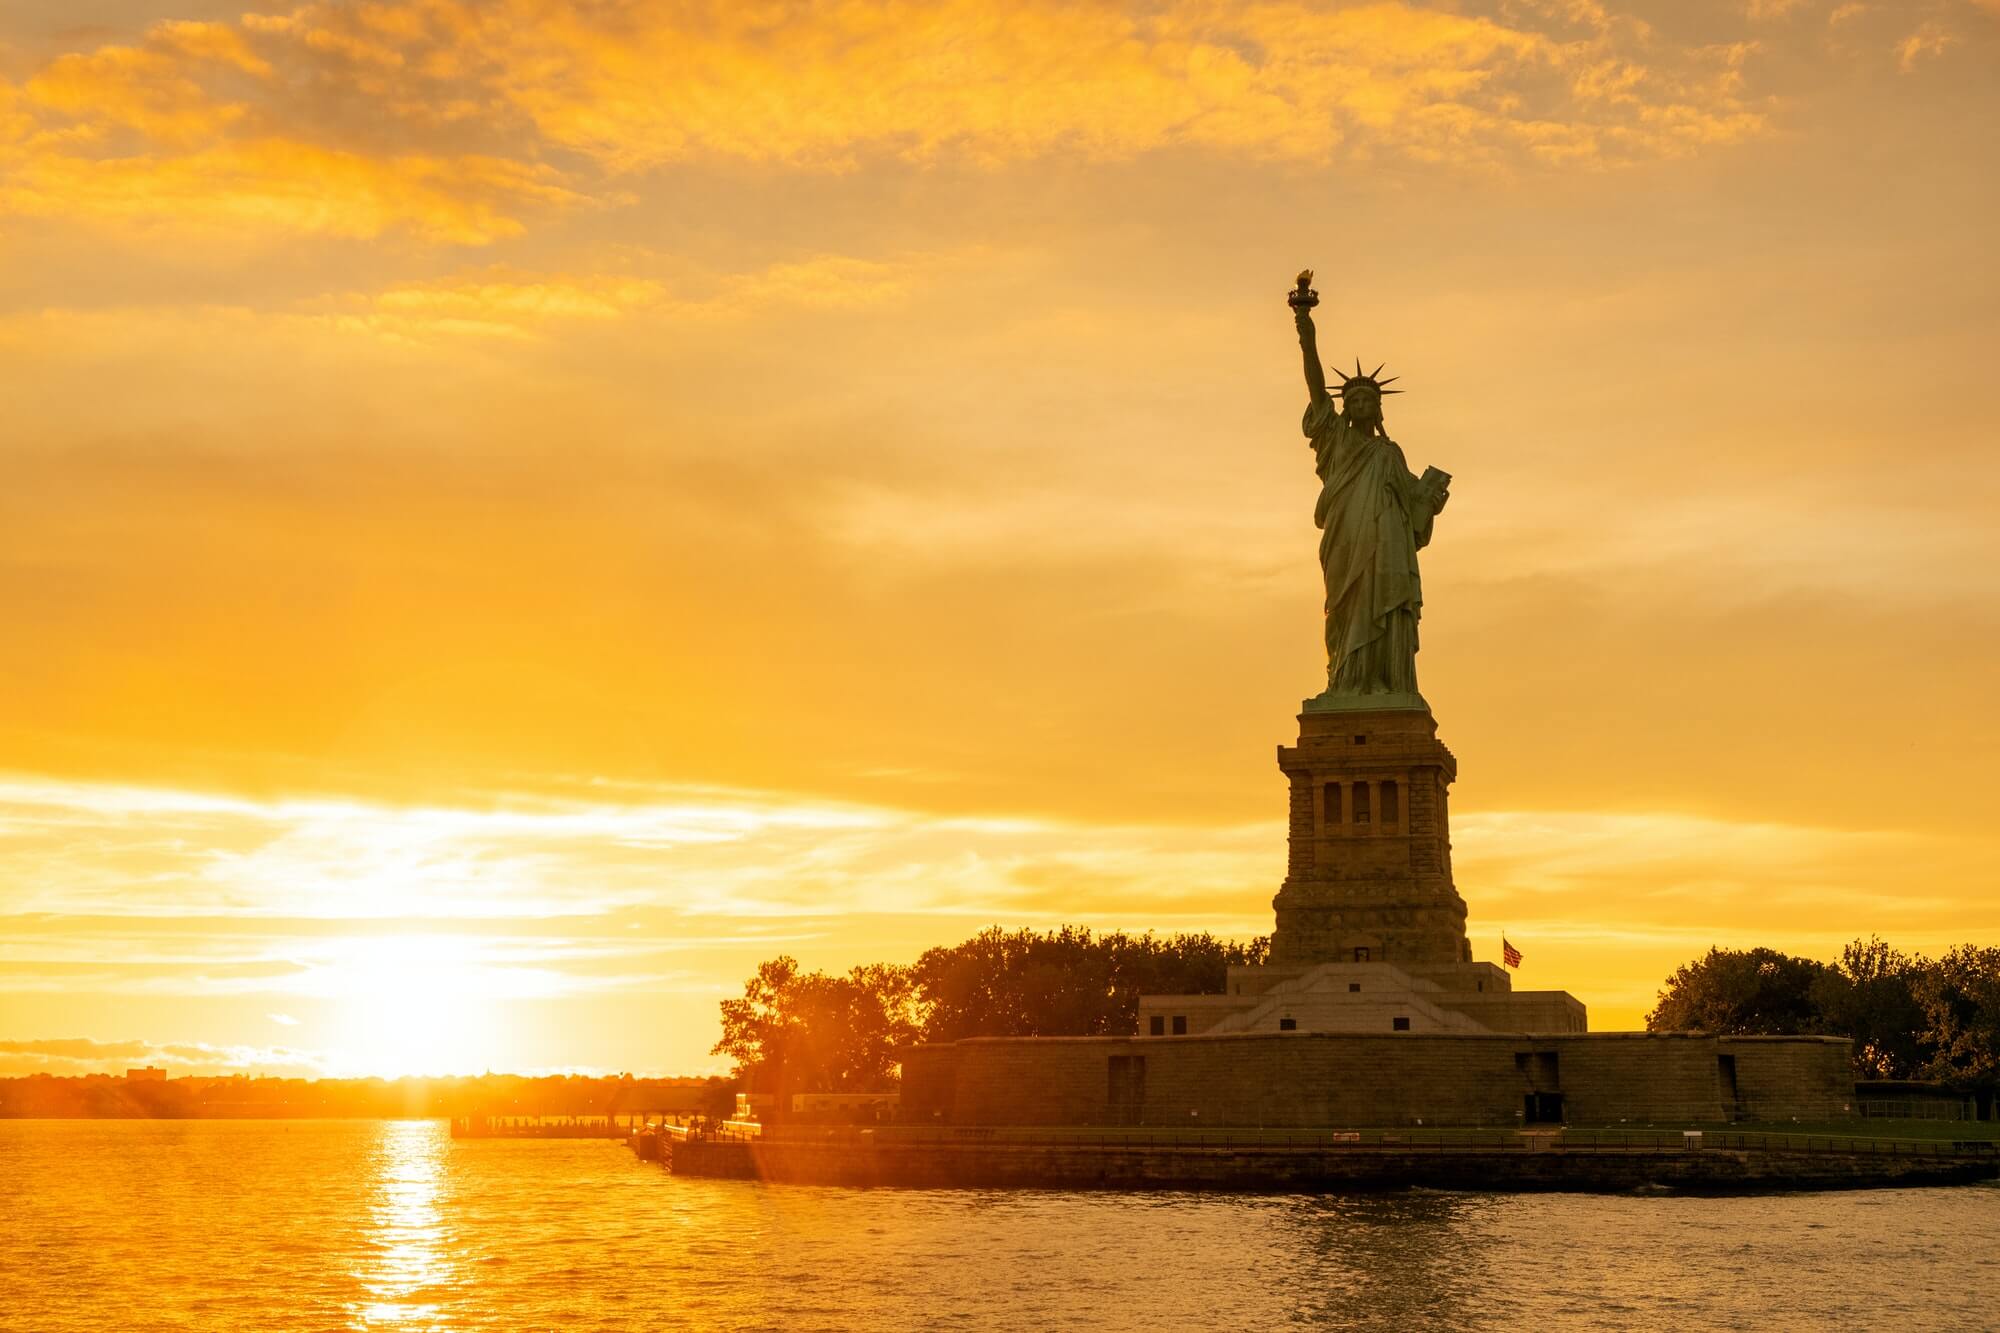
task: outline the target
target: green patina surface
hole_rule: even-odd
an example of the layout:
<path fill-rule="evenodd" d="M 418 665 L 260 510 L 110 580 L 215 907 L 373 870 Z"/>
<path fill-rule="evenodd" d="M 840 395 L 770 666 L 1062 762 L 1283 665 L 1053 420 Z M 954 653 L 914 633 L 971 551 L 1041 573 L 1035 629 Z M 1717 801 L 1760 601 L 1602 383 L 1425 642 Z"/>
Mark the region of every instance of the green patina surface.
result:
<path fill-rule="evenodd" d="M 1435 518 L 1448 502 L 1451 476 L 1433 467 L 1416 475 L 1384 425 L 1381 403 L 1391 381 L 1357 369 L 1331 390 L 1320 362 L 1311 310 L 1319 301 L 1307 271 L 1289 297 L 1302 349 L 1309 399 L 1301 426 L 1312 447 L 1321 488 L 1314 511 L 1325 590 L 1325 639 L 1328 661 L 1328 690 L 1305 704 L 1306 711 L 1335 711 L 1354 708 L 1427 708 L 1416 685 L 1415 663 L 1422 598 L 1417 554 L 1430 540 Z"/>

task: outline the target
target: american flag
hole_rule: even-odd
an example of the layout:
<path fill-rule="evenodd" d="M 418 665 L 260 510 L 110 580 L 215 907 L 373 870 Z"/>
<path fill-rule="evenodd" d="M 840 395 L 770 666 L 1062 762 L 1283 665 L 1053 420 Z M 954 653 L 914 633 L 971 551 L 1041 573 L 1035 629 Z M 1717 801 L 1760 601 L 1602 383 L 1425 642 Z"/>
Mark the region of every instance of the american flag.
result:
<path fill-rule="evenodd" d="M 1503 934 L 1502 947 L 1503 961 L 1506 966 L 1519 969 L 1522 962 L 1522 953 L 1508 941 Z"/>

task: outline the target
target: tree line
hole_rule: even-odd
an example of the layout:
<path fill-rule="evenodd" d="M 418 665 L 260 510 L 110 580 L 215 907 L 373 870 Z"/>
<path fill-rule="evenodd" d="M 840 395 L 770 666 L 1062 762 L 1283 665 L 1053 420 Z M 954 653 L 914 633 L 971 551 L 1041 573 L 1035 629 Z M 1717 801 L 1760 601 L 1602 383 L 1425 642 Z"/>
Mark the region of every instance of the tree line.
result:
<path fill-rule="evenodd" d="M 797 1092 L 876 1091 L 895 1085 L 904 1053 L 915 1045 L 978 1036 L 1080 1036 L 1130 1034 L 1142 994 L 1223 993 L 1229 966 L 1264 962 L 1269 938 L 1238 944 L 1205 934 L 1096 934 L 1085 928 L 1065 926 L 1046 932 L 991 928 L 957 945 L 931 948 L 910 965 L 867 964 L 840 975 L 805 971 L 788 955 L 761 964 L 740 998 L 722 1001 L 722 1036 L 713 1051 L 733 1058 L 738 1076 L 751 1090 Z"/>
<path fill-rule="evenodd" d="M 914 1045 L 979 1036 L 1082 1036 L 1133 1033 L 1139 995 L 1223 993 L 1229 966 L 1265 962 L 1269 937 L 1234 944 L 1206 934 L 1130 935 L 1065 926 L 1048 932 L 991 928 L 961 943 L 927 950 L 913 965 L 867 964 L 840 974 L 804 971 L 792 957 L 762 963 L 739 998 L 722 1001 L 722 1037 L 713 1050 L 734 1060 L 737 1079 L 756 1092 L 876 1092 L 895 1086 L 903 1057 Z M 1765 948 L 1709 951 L 1669 977 L 1645 1023 L 1650 1031 L 1702 1031 L 1726 1035 L 1835 1035 L 1852 1039 L 1857 1078 L 1935 1081 L 1960 1090 L 2000 1086 L 2000 948 L 1963 945 L 1935 959 L 1900 951 L 1873 937 L 1853 942 L 1830 964 Z"/>
<path fill-rule="evenodd" d="M 1678 969 L 1666 983 L 1646 1021 L 1649 1031 L 1699 1030 L 1723 1034 L 1844 1035 L 1852 1040 L 1858 1078 L 1934 1081 L 1961 1090 L 2000 1086 L 2000 947 L 1960 946 L 1935 959 L 1900 951 L 1873 937 L 1849 943 L 1831 965 L 1765 948 L 1711 951 Z"/>

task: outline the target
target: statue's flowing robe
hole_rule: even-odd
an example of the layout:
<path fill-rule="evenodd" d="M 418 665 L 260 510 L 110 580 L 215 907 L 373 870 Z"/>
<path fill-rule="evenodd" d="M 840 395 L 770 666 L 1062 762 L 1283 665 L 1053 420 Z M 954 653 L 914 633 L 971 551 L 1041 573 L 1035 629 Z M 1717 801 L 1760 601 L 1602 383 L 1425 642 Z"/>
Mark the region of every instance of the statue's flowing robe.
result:
<path fill-rule="evenodd" d="M 1330 691 L 1337 694 L 1417 693 L 1414 659 L 1422 600 L 1416 551 L 1429 543 L 1435 511 L 1419 479 L 1408 470 L 1402 450 L 1389 438 L 1350 427 L 1329 396 L 1319 396 L 1306 409 L 1302 427 L 1315 452 L 1315 469 L 1323 485 L 1315 509 L 1315 524 L 1322 532 L 1319 550 L 1325 583 L 1325 629 Z"/>

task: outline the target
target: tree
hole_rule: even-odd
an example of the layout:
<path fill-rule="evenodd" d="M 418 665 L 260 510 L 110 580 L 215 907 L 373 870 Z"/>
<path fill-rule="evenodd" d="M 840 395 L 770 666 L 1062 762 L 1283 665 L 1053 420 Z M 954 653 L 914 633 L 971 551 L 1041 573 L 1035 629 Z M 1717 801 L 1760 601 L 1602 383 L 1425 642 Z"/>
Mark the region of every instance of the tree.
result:
<path fill-rule="evenodd" d="M 1084 928 L 1065 926 L 1049 932 L 987 930 L 959 945 L 934 948 L 921 955 L 912 969 L 924 1014 L 924 1040 L 939 1042 L 974 1036 L 1124 1035 L 1134 1030 L 1138 997 L 1143 994 L 1222 993 L 1229 966 L 1260 962 L 1267 952 L 1267 939 L 1245 945 L 1220 941 L 1207 934 L 1131 936 L 1118 931 L 1101 937 Z"/>
<path fill-rule="evenodd" d="M 1646 1023 L 1650 1031 L 1699 1030 L 1724 1034 L 1825 1034 L 1851 1037 L 1856 1076 L 1865 1079 L 1925 1079 L 1979 1094 L 1983 1108 L 2000 1084 L 2000 948 L 1963 945 L 1936 960 L 1900 952 L 1873 936 L 1847 944 L 1838 962 L 1830 966 L 1761 948 L 1744 951 L 1710 950 L 1706 956 L 1680 968 L 1667 983 Z"/>
<path fill-rule="evenodd" d="M 1741 951 L 1712 948 L 1706 956 L 1675 971 L 1646 1020 L 1648 1031 L 1695 1030 L 1724 1035 L 1813 1033 L 1821 1030 L 1821 1018 L 1813 1001 L 1813 986 L 1828 969 L 1824 964 L 1762 948 Z"/>
<path fill-rule="evenodd" d="M 970 1036 L 1090 1035 L 1102 1033 L 1114 995 L 1110 968 L 1088 930 L 1067 926 L 1046 934 L 1024 930 L 1009 933 L 993 927 L 958 945 L 933 947 L 920 956 L 912 969 L 925 1010 L 924 1035 L 928 1042 L 948 1041 Z"/>
<path fill-rule="evenodd" d="M 1991 1089 L 2000 1084 L 2000 948 L 1965 945 L 1952 949 L 1918 975 L 1912 989 L 1924 1017 L 1923 1039 L 1932 1049 L 1931 1059 L 1923 1072 L 1926 1077 L 1958 1087 Z"/>
<path fill-rule="evenodd" d="M 744 997 L 721 1002 L 723 1034 L 713 1050 L 734 1059 L 737 1073 L 751 1089 L 768 1092 L 875 1091 L 892 1086 L 900 1073 L 901 1056 L 919 1037 L 910 970 L 886 965 L 856 966 L 845 976 L 801 972 L 795 959 L 788 956 L 763 963 L 746 985 Z"/>
<path fill-rule="evenodd" d="M 1873 936 L 1866 941 L 1855 940 L 1844 948 L 1840 961 L 1820 974 L 1812 986 L 1811 999 L 1819 1014 L 1820 1031 L 1850 1037 L 1854 1043 L 1853 1059 L 1857 1076 L 1868 1079 L 1907 1079 L 1916 1077 L 1933 1053 L 1924 1038 L 1925 1014 L 1913 988 L 1930 964 L 1922 958 L 1903 954 Z"/>

